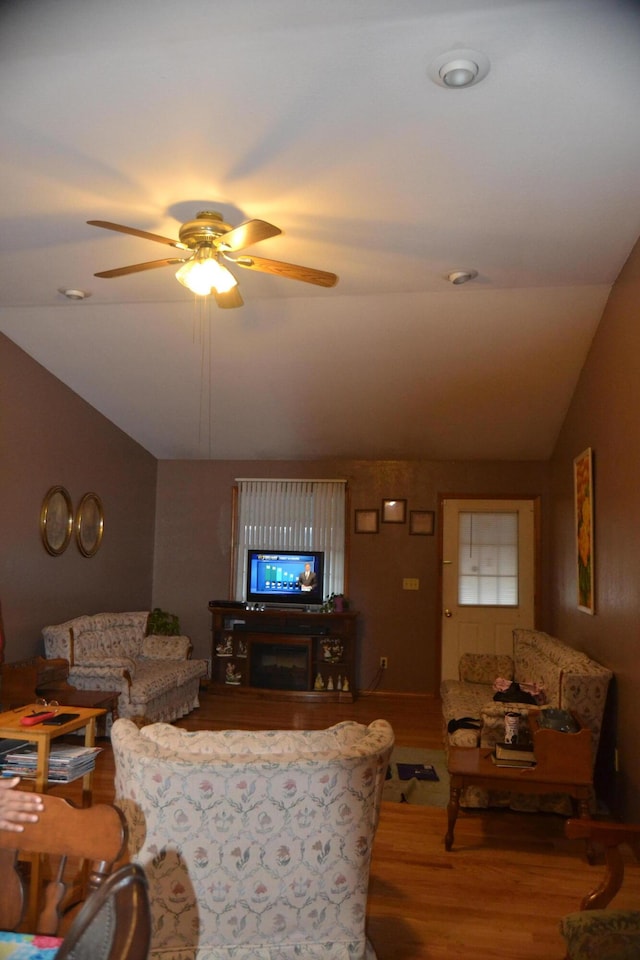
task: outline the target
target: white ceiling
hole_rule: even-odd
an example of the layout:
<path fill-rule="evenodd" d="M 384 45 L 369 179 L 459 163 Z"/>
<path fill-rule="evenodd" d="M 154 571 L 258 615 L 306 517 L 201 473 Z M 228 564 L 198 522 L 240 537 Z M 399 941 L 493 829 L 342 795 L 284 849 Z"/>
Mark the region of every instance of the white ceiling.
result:
<path fill-rule="evenodd" d="M 398 0 L 109 0 L 6 0 L 0 9 L 0 176 L 0 330 L 158 458 L 272 459 L 305 458 L 535 459 L 549 456 L 612 284 L 640 233 L 640 129 L 637 73 L 640 51 L 640 4 L 615 0 Z M 245 306 L 231 311 L 192 299 L 168 267 L 115 279 L 95 279 L 94 272 L 171 255 L 167 246 L 85 225 L 87 219 L 105 219 L 171 237 L 202 209 L 219 210 L 232 225 L 256 217 L 278 225 L 284 233 L 252 247 L 254 254 L 336 272 L 341 279 L 333 290 L 235 268 Z M 440 54 L 460 48 L 478 49 L 490 59 L 489 77 L 468 90 L 446 89 L 429 80 L 428 67 Z M 478 280 L 454 288 L 445 275 L 457 268 L 478 270 Z M 91 292 L 88 300 L 71 304 L 57 290 L 70 287 Z"/>

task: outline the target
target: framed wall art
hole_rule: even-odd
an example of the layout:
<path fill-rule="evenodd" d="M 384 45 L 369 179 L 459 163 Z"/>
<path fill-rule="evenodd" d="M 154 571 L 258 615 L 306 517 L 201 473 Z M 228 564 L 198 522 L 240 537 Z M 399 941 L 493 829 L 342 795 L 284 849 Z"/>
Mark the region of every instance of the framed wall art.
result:
<path fill-rule="evenodd" d="M 435 511 L 410 511 L 409 520 L 409 535 L 433 536 L 435 531 Z"/>
<path fill-rule="evenodd" d="M 377 534 L 379 530 L 379 511 L 376 509 L 359 509 L 355 511 L 355 517 L 354 532 L 364 534 Z"/>
<path fill-rule="evenodd" d="M 52 487 L 47 491 L 42 504 L 40 516 L 40 529 L 42 541 L 47 552 L 53 556 L 60 556 L 66 549 L 73 533 L 73 511 L 71 498 L 67 490 L 63 486 L 57 485 Z"/>
<path fill-rule="evenodd" d="M 384 499 L 382 502 L 382 522 L 387 523 L 399 523 L 401 524 L 406 522 L 406 511 L 407 503 L 406 499 Z"/>
<path fill-rule="evenodd" d="M 594 508 L 593 485 L 593 457 L 591 447 L 586 450 L 574 459 L 574 498 L 577 574 L 577 601 L 578 609 L 591 615 L 595 613 L 594 578 L 595 559 L 594 554 Z"/>
<path fill-rule="evenodd" d="M 90 492 L 83 496 L 77 509 L 75 522 L 77 546 L 84 557 L 93 557 L 101 545 L 104 531 L 104 512 L 102 503 L 97 494 Z"/>

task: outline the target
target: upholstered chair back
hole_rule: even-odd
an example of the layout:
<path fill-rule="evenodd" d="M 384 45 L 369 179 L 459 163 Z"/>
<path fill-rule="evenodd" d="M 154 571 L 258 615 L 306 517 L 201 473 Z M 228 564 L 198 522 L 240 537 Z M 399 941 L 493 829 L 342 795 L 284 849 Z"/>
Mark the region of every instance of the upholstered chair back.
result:
<path fill-rule="evenodd" d="M 376 956 L 364 933 L 371 852 L 380 811 L 382 789 L 393 744 L 393 730 L 384 719 L 367 726 L 348 721 L 320 731 L 188 731 L 161 723 L 140 728 L 123 718 L 112 725 L 112 741 L 116 766 L 116 800 L 128 821 L 130 858 L 141 865 L 148 876 L 152 916 L 152 959 L 183 960 L 294 960 L 355 960 Z"/>

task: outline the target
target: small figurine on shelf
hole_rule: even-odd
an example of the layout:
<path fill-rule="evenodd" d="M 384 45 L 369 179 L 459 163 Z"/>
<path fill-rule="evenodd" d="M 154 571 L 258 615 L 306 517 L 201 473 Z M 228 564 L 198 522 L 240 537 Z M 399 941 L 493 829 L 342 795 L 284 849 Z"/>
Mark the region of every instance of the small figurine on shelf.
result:
<path fill-rule="evenodd" d="M 349 682 L 347 677 L 345 676 L 342 688 L 343 692 L 348 692 L 350 688 L 349 687 Z"/>
<path fill-rule="evenodd" d="M 338 640 L 332 639 L 322 640 L 323 659 L 329 662 L 338 662 L 342 660 L 343 652 L 343 644 Z"/>
<path fill-rule="evenodd" d="M 316 691 L 324 690 L 325 686 L 322 676 L 318 671 L 315 681 L 314 688 Z"/>
<path fill-rule="evenodd" d="M 247 658 L 248 654 L 247 646 L 247 642 L 241 638 L 238 643 L 238 649 L 237 656 L 240 658 Z"/>
<path fill-rule="evenodd" d="M 233 656 L 233 644 L 231 635 L 226 635 L 216 646 L 216 656 L 221 657 L 229 657 Z"/>
<path fill-rule="evenodd" d="M 326 689 L 332 691 L 334 688 L 333 677 L 329 676 Z"/>
<path fill-rule="evenodd" d="M 239 685 L 242 679 L 240 673 L 236 669 L 233 663 L 229 662 L 226 667 L 225 683 L 232 685 Z"/>
<path fill-rule="evenodd" d="M 339 691 L 343 690 L 342 689 L 342 678 L 340 674 L 339 674 L 337 678 L 336 689 Z"/>

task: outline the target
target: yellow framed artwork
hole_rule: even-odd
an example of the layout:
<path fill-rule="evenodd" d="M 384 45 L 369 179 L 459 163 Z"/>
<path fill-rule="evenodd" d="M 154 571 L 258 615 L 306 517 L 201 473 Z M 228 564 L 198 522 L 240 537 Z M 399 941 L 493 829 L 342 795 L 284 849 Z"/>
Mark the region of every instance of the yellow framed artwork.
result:
<path fill-rule="evenodd" d="M 578 609 L 591 615 L 595 613 L 594 577 L 595 560 L 594 555 L 594 508 L 593 485 L 593 457 L 591 447 L 587 449 L 574 459 L 574 498 L 577 566 L 577 597 Z"/>

